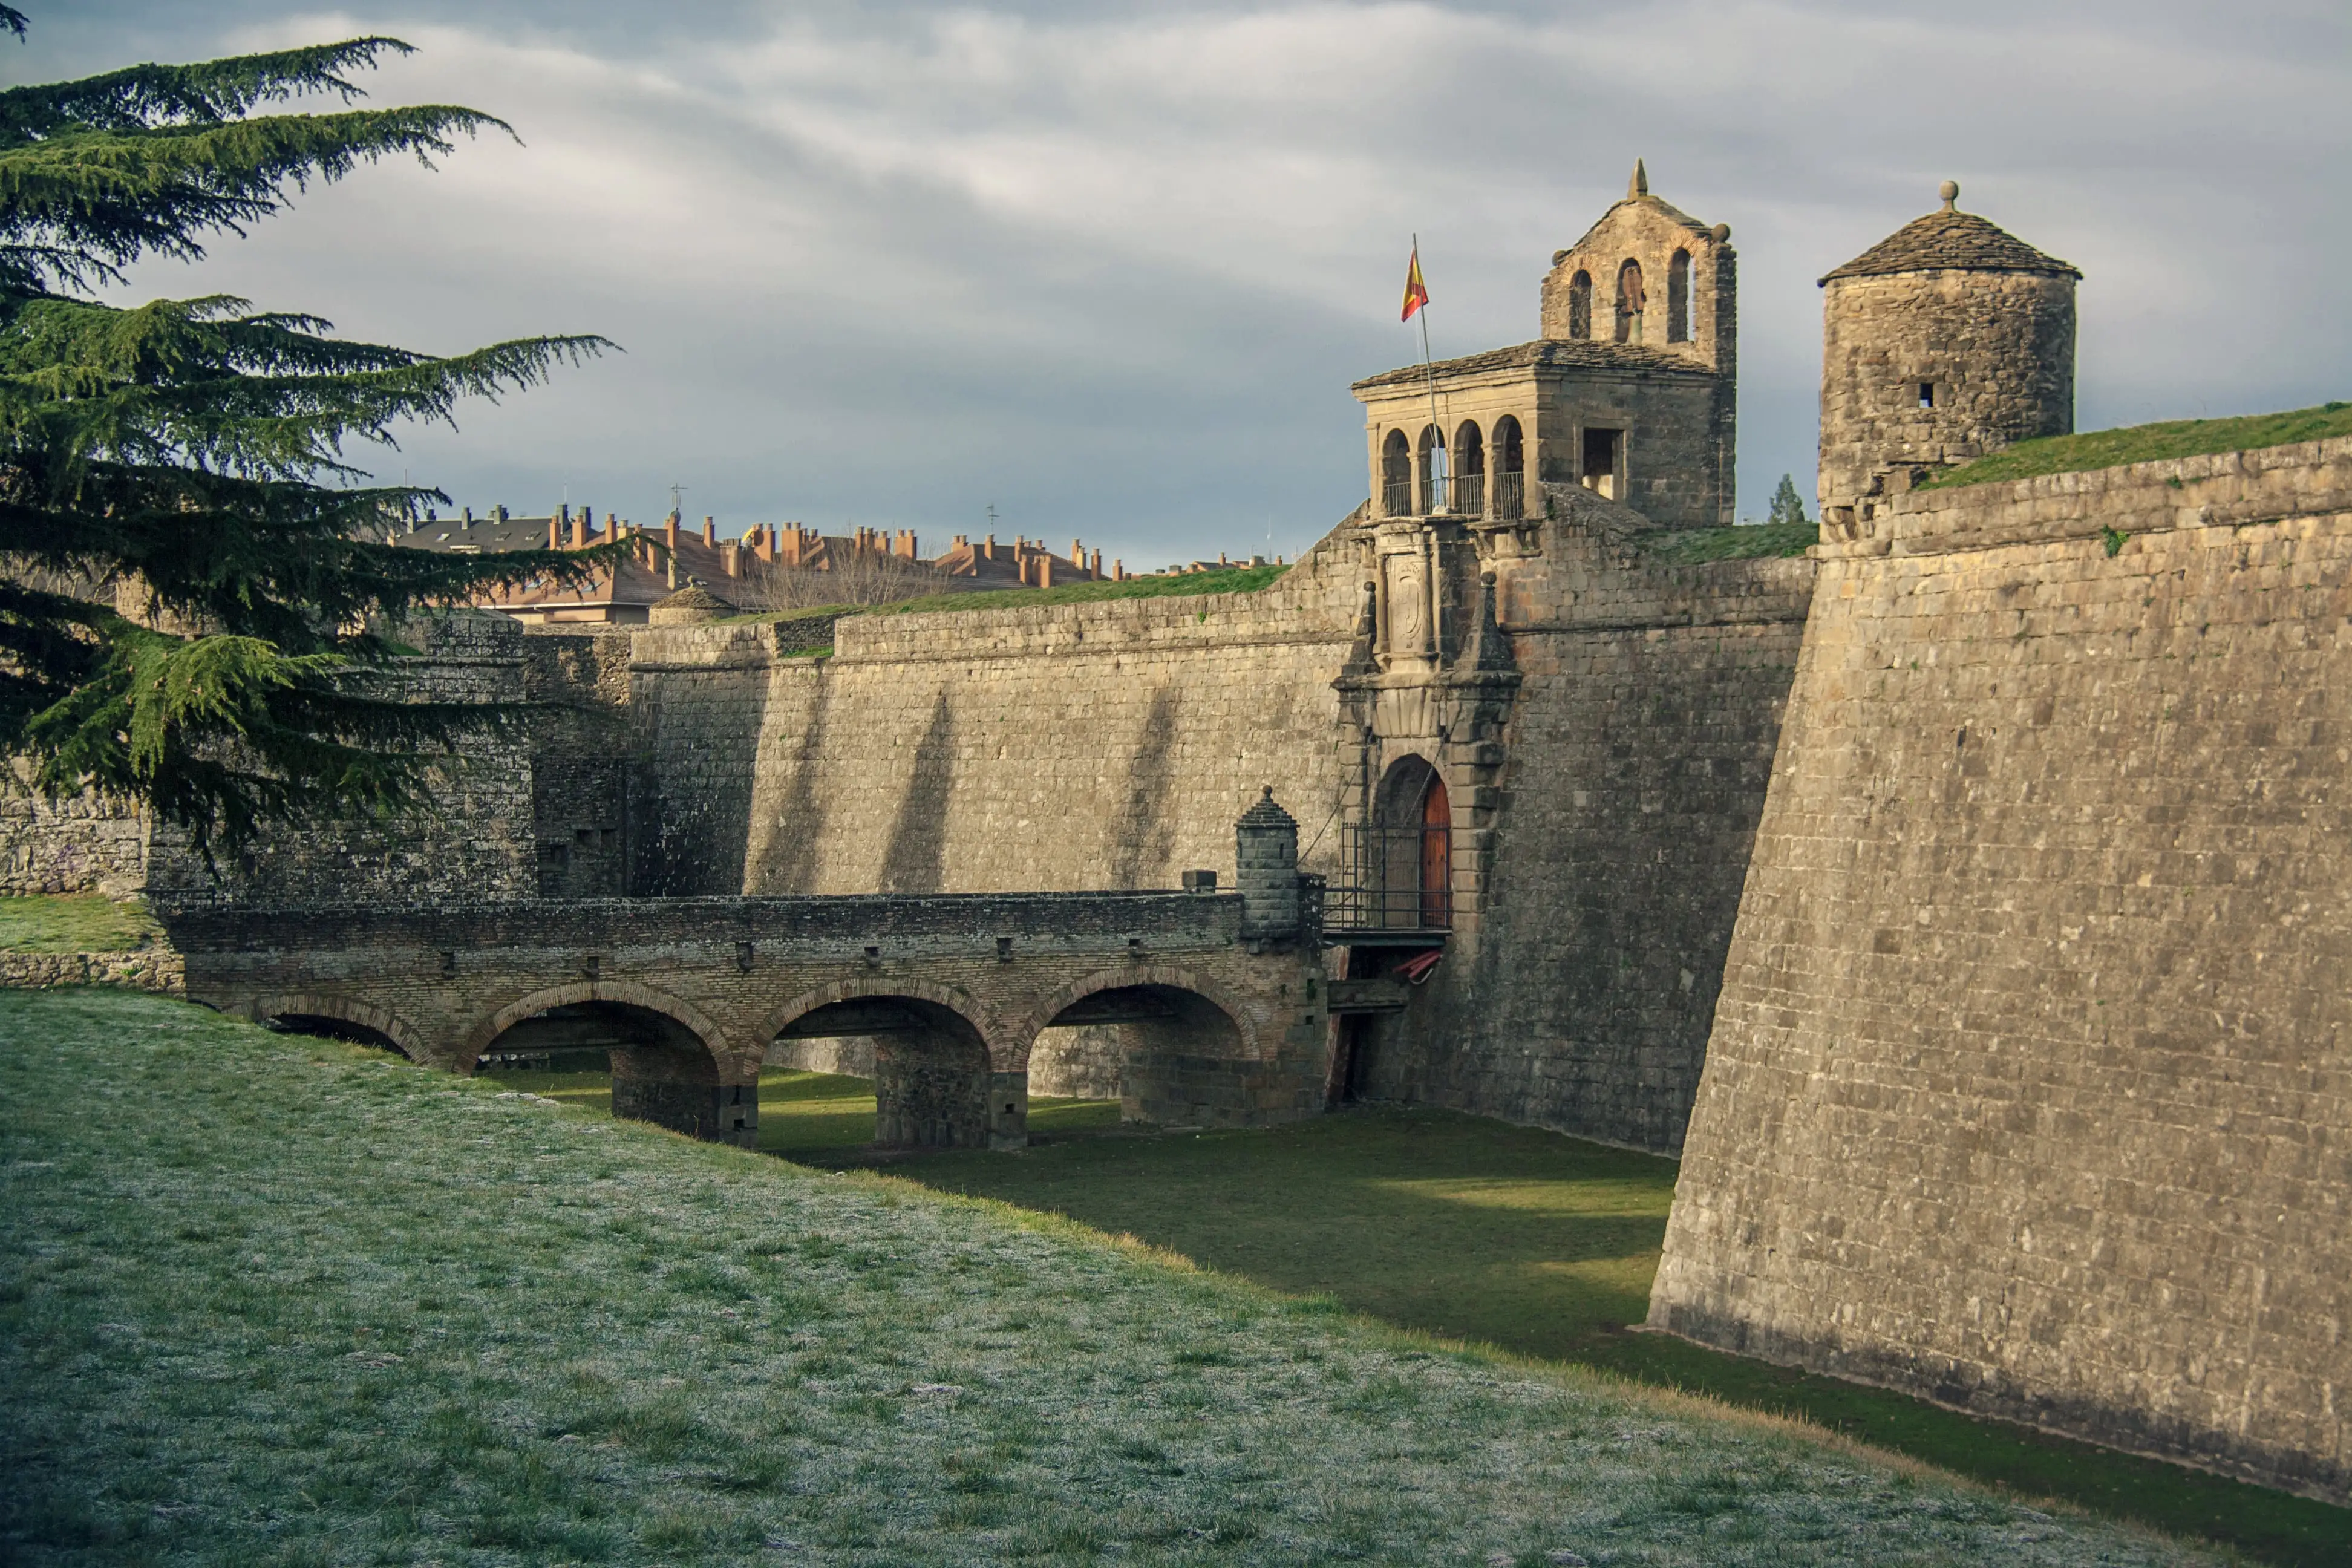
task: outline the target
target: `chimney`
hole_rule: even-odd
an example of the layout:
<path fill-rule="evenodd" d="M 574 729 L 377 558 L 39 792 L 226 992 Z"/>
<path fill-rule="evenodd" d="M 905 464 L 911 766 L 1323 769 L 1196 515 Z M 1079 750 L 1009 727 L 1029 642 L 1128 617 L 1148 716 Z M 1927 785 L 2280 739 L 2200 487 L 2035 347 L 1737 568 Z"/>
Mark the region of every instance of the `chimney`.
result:
<path fill-rule="evenodd" d="M 556 519 L 551 517 L 548 521 L 548 531 L 547 548 L 551 551 L 562 549 L 562 542 L 560 521 Z"/>
<path fill-rule="evenodd" d="M 706 514 L 702 530 L 702 543 L 709 548 L 717 548 L 714 519 Z"/>
<path fill-rule="evenodd" d="M 1074 538 L 1072 542 L 1072 553 L 1070 559 L 1074 566 L 1082 571 L 1086 568 L 1087 555 L 1081 541 Z"/>
<path fill-rule="evenodd" d="M 995 536 L 992 533 L 986 536 L 982 553 L 984 558 L 992 561 L 995 560 Z"/>
<path fill-rule="evenodd" d="M 740 575 L 740 546 L 735 542 L 730 541 L 719 546 L 723 574 L 730 578 Z"/>
<path fill-rule="evenodd" d="M 1097 549 L 1092 552 L 1091 563 L 1089 569 L 1093 576 L 1098 579 L 1102 576 L 1102 559 L 1099 550 Z"/>
<path fill-rule="evenodd" d="M 678 549 L 681 520 L 677 510 L 673 510 L 666 520 L 664 532 L 664 542 L 667 548 L 673 552 Z"/>
<path fill-rule="evenodd" d="M 588 542 L 584 509 L 583 513 L 570 518 L 572 544 L 575 548 L 584 548 Z M 567 505 L 563 510 L 568 514 L 570 510 Z"/>
<path fill-rule="evenodd" d="M 1122 582 L 1126 580 L 1126 575 L 1123 569 L 1123 559 L 1115 558 L 1112 569 L 1112 580 L 1116 582 Z"/>
<path fill-rule="evenodd" d="M 754 530 L 757 536 L 756 549 L 761 560 L 764 563 L 773 563 L 775 556 L 775 546 L 776 530 L 772 525 L 761 525 Z"/>
<path fill-rule="evenodd" d="M 1053 569 L 1056 559 L 1049 552 L 1041 552 L 1037 558 L 1038 587 L 1050 589 L 1053 585 Z"/>

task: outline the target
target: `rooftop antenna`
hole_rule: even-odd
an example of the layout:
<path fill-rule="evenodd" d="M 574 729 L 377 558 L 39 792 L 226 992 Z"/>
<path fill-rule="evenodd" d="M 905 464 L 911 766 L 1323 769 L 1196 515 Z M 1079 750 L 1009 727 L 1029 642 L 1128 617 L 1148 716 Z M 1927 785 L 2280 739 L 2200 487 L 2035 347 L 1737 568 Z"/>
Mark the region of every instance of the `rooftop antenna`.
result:
<path fill-rule="evenodd" d="M 668 488 L 673 502 L 672 512 L 682 518 L 682 496 L 690 488 L 683 484 L 674 482 Z"/>

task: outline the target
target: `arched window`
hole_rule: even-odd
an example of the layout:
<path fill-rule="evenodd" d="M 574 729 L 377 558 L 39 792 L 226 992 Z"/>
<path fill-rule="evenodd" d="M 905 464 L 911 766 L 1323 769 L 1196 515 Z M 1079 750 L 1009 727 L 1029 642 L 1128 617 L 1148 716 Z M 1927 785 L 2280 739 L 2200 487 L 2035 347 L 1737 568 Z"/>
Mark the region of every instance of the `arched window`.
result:
<path fill-rule="evenodd" d="M 1412 515 L 1412 460 L 1409 439 L 1402 429 L 1391 429 L 1384 438 L 1381 453 L 1381 512 L 1385 517 L 1399 518 Z"/>
<path fill-rule="evenodd" d="M 1573 276 L 1570 284 L 1570 306 L 1569 334 L 1571 339 L 1589 339 L 1591 335 L 1592 281 L 1589 272 L 1580 268 Z"/>
<path fill-rule="evenodd" d="M 1643 314 L 1646 303 L 1641 268 L 1637 260 L 1629 258 L 1622 264 L 1618 276 L 1614 341 L 1621 343 L 1640 343 L 1643 340 Z"/>
<path fill-rule="evenodd" d="M 1426 516 L 1437 510 L 1437 498 L 1442 495 L 1446 451 L 1444 435 L 1437 426 L 1425 426 L 1418 440 L 1418 458 L 1417 515 Z"/>
<path fill-rule="evenodd" d="M 1453 447 L 1454 466 L 1450 510 L 1457 515 L 1478 516 L 1484 511 L 1485 456 L 1481 431 L 1475 422 L 1465 421 L 1456 430 Z"/>
<path fill-rule="evenodd" d="M 1524 443 L 1521 424 L 1513 416 L 1505 416 L 1496 421 L 1492 431 L 1491 458 L 1495 471 L 1493 513 L 1496 519 L 1517 519 L 1524 514 Z"/>
<path fill-rule="evenodd" d="M 1677 249 L 1671 258 L 1668 283 L 1667 338 L 1670 342 L 1685 342 L 1693 340 L 1691 315 L 1691 258 L 1686 250 Z"/>

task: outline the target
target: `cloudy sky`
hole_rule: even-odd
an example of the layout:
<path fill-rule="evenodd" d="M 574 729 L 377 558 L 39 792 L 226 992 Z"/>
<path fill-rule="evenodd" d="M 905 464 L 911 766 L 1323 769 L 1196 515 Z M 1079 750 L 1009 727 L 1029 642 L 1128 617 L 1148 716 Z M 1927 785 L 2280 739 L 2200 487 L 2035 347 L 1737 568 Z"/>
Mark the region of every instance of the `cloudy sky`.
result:
<path fill-rule="evenodd" d="M 1300 550 L 1363 497 L 1367 478 L 1354 379 L 1419 357 L 1395 312 L 1410 233 L 1419 231 L 1440 357 L 1532 337 L 1539 276 L 1647 162 L 1654 191 L 1705 221 L 1729 223 L 1742 260 L 1740 508 L 1758 515 L 1784 470 L 1811 495 L 1821 274 L 1931 206 L 1939 179 L 1959 180 L 1963 205 L 2082 268 L 2081 426 L 2295 406 L 2352 395 L 2352 12 L 2338 0 L 1752 4 L 1029 5 L 415 0 L 331 11 L 256 0 L 20 0 L 36 30 L 0 58 L 13 81 L 386 32 L 420 48 L 369 78 L 374 102 L 457 101 L 509 120 L 522 138 L 466 144 L 436 173 L 387 163 L 321 190 L 201 263 L 142 266 L 124 297 L 224 291 L 329 315 L 346 332 L 440 352 L 541 331 L 601 331 L 626 350 L 379 458 L 379 473 L 439 484 L 460 503 L 545 511 L 562 498 L 650 521 L 680 482 L 692 516 L 918 528 L 926 544 L 981 530 L 1099 544 L 1135 568 L 1226 551 Z"/>

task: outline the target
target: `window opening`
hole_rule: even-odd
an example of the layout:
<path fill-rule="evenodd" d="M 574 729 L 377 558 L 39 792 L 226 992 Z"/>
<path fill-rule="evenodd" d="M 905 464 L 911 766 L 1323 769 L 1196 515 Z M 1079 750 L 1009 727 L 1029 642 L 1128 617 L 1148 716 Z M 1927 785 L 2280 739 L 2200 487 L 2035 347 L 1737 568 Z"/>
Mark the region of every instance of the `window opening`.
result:
<path fill-rule="evenodd" d="M 1691 258 L 1686 250 L 1677 249 L 1671 258 L 1668 282 L 1668 301 L 1667 339 L 1673 342 L 1685 342 L 1692 340 L 1691 310 Z"/>
<path fill-rule="evenodd" d="M 1446 452 L 1444 435 L 1435 425 L 1424 426 L 1418 442 L 1418 461 L 1417 515 L 1426 516 L 1437 510 L 1437 498 L 1443 494 Z"/>
<path fill-rule="evenodd" d="M 1920 382 L 1918 385 L 1918 405 L 1922 408 L 1931 408 L 1935 406 L 1934 396 L 1934 387 L 1932 382 Z"/>
<path fill-rule="evenodd" d="M 1609 499 L 1620 500 L 1618 476 L 1622 448 L 1622 430 L 1587 426 L 1583 433 L 1580 479 L 1585 487 Z"/>
<path fill-rule="evenodd" d="M 1570 306 L 1569 336 L 1573 339 L 1589 339 L 1591 335 L 1592 281 L 1589 272 L 1580 268 L 1572 277 L 1570 286 Z"/>

